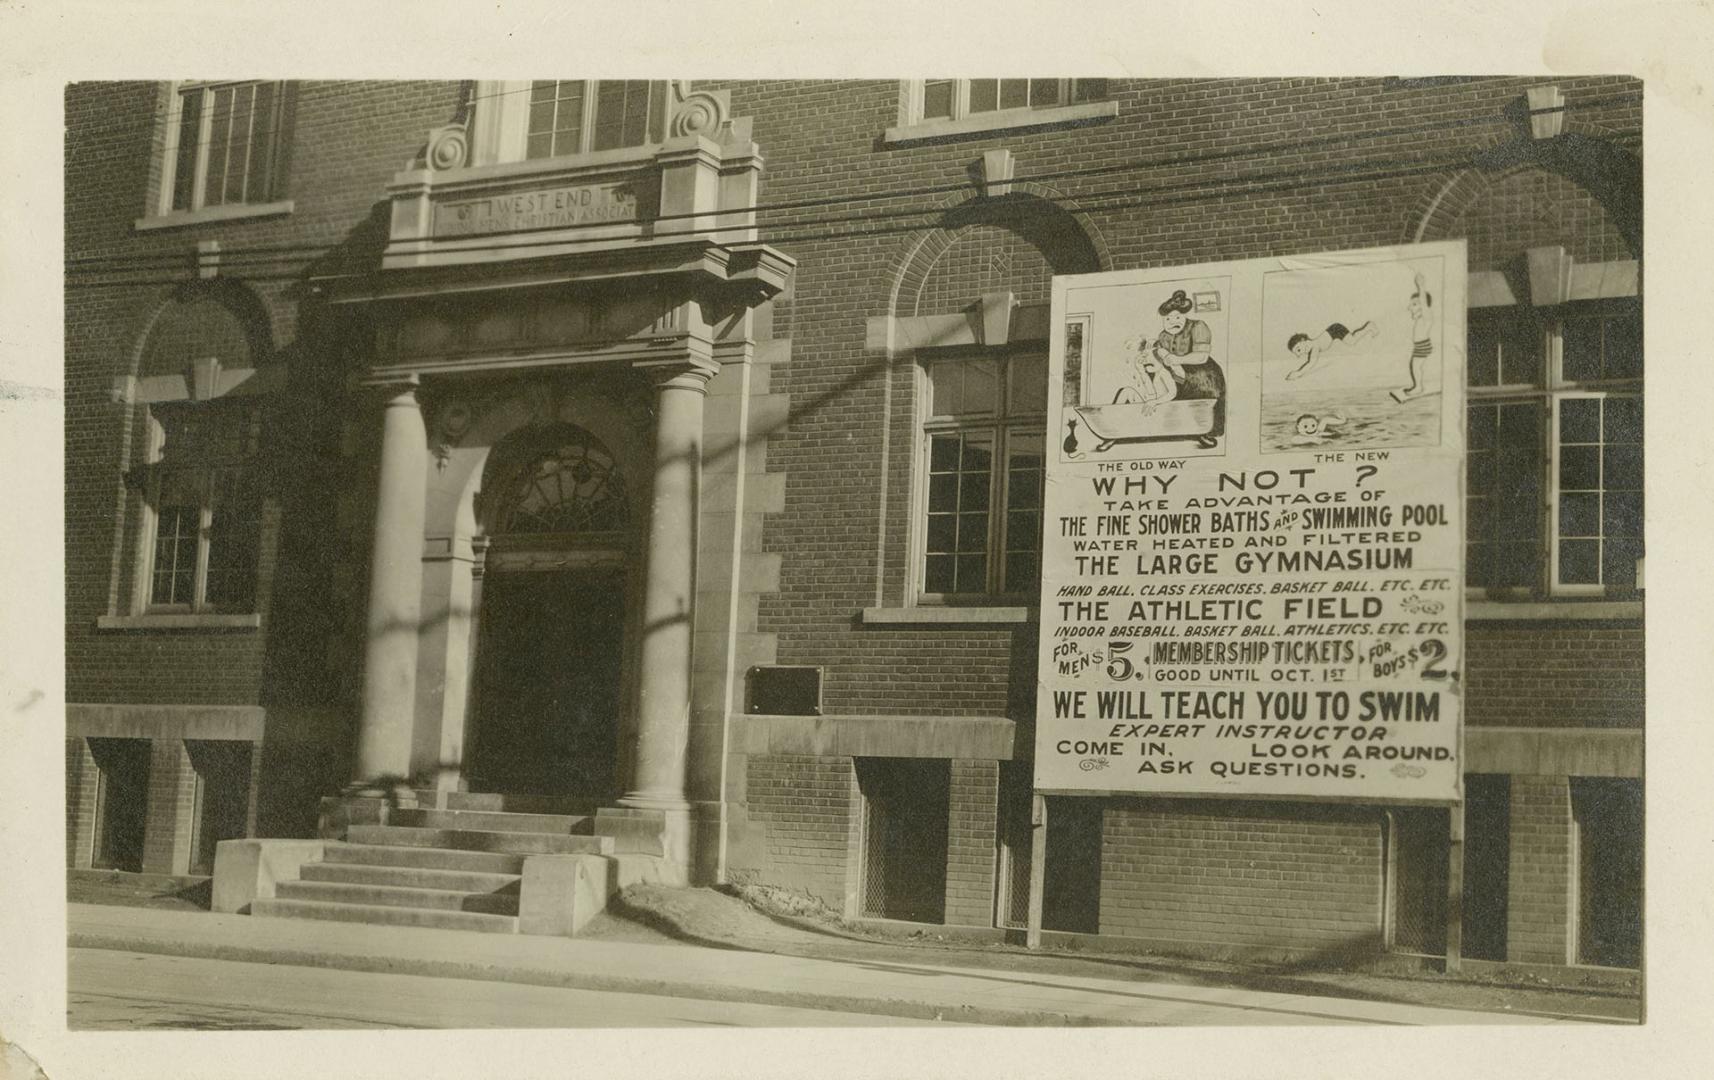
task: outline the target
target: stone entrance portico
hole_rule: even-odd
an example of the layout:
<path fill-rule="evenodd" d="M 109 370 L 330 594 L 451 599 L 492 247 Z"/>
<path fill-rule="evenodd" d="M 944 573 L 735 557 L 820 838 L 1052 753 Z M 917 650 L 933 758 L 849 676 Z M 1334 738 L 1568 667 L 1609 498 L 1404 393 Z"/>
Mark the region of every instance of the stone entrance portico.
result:
<path fill-rule="evenodd" d="M 697 680 L 712 681 L 706 696 L 729 702 L 740 677 L 728 646 L 723 666 L 694 658 L 693 641 L 717 645 L 697 619 L 698 563 L 732 559 L 736 545 L 718 532 L 743 519 L 742 483 L 704 483 L 710 449 L 741 459 L 746 447 L 745 409 L 705 410 L 708 393 L 744 394 L 758 339 L 767 337 L 767 301 L 784 288 L 792 260 L 757 242 L 750 215 L 719 212 L 754 205 L 761 158 L 743 133 L 704 101 L 698 128 L 629 155 L 470 166 L 446 149 L 446 130 L 435 133 L 423 162 L 394 180 L 391 236 L 378 273 L 329 288 L 329 300 L 348 314 L 379 431 L 363 678 L 353 781 L 324 817 L 333 833 L 349 823 L 385 823 L 389 808 L 468 789 L 466 742 L 479 718 L 472 713 L 485 563 L 494 558 L 491 452 L 511 435 L 560 423 L 586 431 L 608 448 L 630 494 L 634 526 L 609 555 L 626 561 L 627 628 L 618 726 L 619 796 L 595 815 L 595 833 L 610 836 L 627 875 L 678 881 L 710 876 L 719 840 L 723 733 L 691 722 Z M 600 202 L 599 227 L 568 214 L 521 213 L 519 207 Z M 549 554 L 569 565 L 592 555 L 573 546 Z M 718 461 L 719 472 L 742 475 L 741 461 Z"/>

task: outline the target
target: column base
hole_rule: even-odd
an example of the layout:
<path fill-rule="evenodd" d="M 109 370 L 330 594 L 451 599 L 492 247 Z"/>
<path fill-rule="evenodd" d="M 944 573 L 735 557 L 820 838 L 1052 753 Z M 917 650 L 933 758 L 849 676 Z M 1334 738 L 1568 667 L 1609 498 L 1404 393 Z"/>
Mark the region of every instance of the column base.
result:
<path fill-rule="evenodd" d="M 351 785 L 339 796 L 323 796 L 319 804 L 317 834 L 323 840 L 343 840 L 352 825 L 386 825 L 390 809 L 413 809 L 419 804 L 416 792 L 405 786 L 383 788 L 358 782 Z"/>
<path fill-rule="evenodd" d="M 593 826 L 594 835 L 611 837 L 614 842 L 614 853 L 623 869 L 621 877 L 625 884 L 637 881 L 658 881 L 665 884 L 683 885 L 689 882 L 694 829 L 688 803 L 679 808 L 653 809 L 631 806 L 598 808 Z"/>

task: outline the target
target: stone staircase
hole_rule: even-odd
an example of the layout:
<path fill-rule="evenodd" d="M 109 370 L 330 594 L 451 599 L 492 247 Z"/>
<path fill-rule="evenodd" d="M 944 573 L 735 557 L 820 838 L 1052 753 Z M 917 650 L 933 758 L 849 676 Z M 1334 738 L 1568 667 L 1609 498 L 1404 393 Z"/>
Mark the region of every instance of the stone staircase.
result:
<path fill-rule="evenodd" d="M 418 808 L 389 810 L 385 824 L 349 826 L 344 840 L 327 842 L 320 859 L 301 864 L 297 879 L 277 881 L 272 898 L 255 898 L 249 909 L 253 916 L 302 918 L 507 933 L 519 933 L 519 906 L 525 858 L 534 855 L 612 855 L 613 839 L 592 834 L 593 816 L 552 798 L 452 792 L 439 796 L 445 805 L 435 806 L 437 793 L 420 791 Z"/>

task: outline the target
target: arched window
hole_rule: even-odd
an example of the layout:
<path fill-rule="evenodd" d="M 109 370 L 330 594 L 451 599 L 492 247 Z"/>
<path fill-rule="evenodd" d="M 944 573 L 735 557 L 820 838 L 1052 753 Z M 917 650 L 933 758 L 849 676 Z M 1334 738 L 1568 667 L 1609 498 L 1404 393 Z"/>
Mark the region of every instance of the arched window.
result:
<path fill-rule="evenodd" d="M 586 431 L 572 425 L 560 425 L 551 430 L 551 437 L 536 443 L 549 448 L 528 459 L 500 489 L 495 525 L 496 534 L 545 533 L 604 533 L 624 530 L 629 524 L 629 505 L 624 481 L 606 447 Z"/>
<path fill-rule="evenodd" d="M 274 361 L 263 312 L 253 297 L 237 287 L 199 285 L 185 289 L 165 303 L 151 323 L 141 347 L 135 375 L 121 377 L 114 388 L 121 399 L 145 407 L 138 464 L 127 472 L 127 480 L 140 495 L 137 559 L 129 614 L 191 618 L 248 614 L 257 611 L 263 530 L 260 522 L 266 500 L 259 461 L 264 419 L 270 395 L 283 381 L 283 366 Z"/>

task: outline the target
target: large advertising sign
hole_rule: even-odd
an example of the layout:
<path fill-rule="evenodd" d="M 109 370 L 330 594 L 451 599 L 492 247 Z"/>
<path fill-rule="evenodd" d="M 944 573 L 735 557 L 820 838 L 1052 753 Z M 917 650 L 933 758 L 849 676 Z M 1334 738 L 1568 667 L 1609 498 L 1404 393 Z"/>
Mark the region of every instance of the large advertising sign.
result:
<path fill-rule="evenodd" d="M 1035 773 L 1041 791 L 1451 802 L 1461 798 L 1465 253 L 1462 241 L 1054 279 Z"/>

